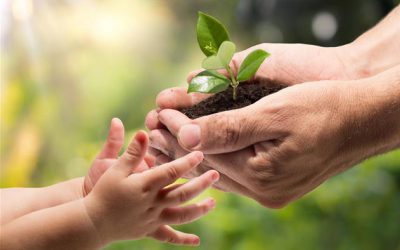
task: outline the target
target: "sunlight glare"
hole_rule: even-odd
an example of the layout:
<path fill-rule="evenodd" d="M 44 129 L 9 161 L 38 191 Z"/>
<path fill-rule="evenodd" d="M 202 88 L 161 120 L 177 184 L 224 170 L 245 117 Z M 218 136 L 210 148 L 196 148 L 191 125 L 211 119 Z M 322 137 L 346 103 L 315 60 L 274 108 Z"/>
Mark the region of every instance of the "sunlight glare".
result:
<path fill-rule="evenodd" d="M 32 17 L 33 13 L 33 5 L 32 0 L 14 0 L 12 3 L 12 14 L 15 19 L 19 21 L 26 21 L 30 19 Z"/>

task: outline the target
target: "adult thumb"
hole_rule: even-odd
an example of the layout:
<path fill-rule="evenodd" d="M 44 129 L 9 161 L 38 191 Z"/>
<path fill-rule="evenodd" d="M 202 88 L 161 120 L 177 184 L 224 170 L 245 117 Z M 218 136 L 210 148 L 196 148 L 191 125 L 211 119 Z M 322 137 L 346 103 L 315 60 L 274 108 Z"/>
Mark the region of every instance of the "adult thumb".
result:
<path fill-rule="evenodd" d="M 134 169 L 138 167 L 143 160 L 146 154 L 148 147 L 148 137 L 145 131 L 138 131 L 133 138 L 130 143 L 126 150 L 120 158 L 119 160 L 119 164 L 117 164 L 117 167 L 123 170 L 127 175 L 131 174 Z"/>
<path fill-rule="evenodd" d="M 202 117 L 194 120 L 180 127 L 177 137 L 180 145 L 186 149 L 191 151 L 198 150 L 206 154 L 216 154 L 236 151 L 247 147 L 260 141 L 268 140 L 271 135 L 263 130 L 262 118 L 253 111 L 250 107 L 240 109 L 227 111 Z"/>

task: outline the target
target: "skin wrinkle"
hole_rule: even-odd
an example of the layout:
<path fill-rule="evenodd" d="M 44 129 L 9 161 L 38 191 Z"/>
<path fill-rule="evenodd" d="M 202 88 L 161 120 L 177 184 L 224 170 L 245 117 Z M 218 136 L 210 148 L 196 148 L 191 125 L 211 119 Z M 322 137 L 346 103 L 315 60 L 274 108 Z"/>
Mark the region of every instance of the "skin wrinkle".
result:
<path fill-rule="evenodd" d="M 249 196 L 266 206 L 281 207 L 289 202 L 306 194 L 332 176 L 345 170 L 371 156 L 392 149 L 400 144 L 400 105 L 400 66 L 395 70 L 387 66 L 399 64 L 398 59 L 394 57 L 396 49 L 399 45 L 393 37 L 393 26 L 399 18 L 399 6 L 389 16 L 355 42 L 343 46 L 328 48 L 298 44 L 263 44 L 252 47 L 235 55 L 235 65 L 247 54 L 257 48 L 271 52 L 271 57 L 263 63 L 256 75 L 257 79 L 256 84 L 269 79 L 289 85 L 306 81 L 323 81 L 295 85 L 263 98 L 254 104 L 242 109 L 243 117 L 247 114 L 252 118 L 235 121 L 242 123 L 240 129 L 229 121 L 224 124 L 211 122 L 203 126 L 227 131 L 220 132 L 215 139 L 210 132 L 205 140 L 217 143 L 210 147 L 222 144 L 221 137 L 248 147 L 246 151 L 235 151 L 236 156 L 223 162 L 230 154 L 214 154 L 206 157 L 210 167 L 219 163 L 218 168 L 223 169 L 228 176 L 242 181 L 241 185 L 253 191 Z M 278 139 L 278 145 L 260 143 L 273 133 Z M 359 64 L 367 62 L 371 65 L 370 69 L 362 69 Z M 380 75 L 371 76 L 371 69 L 383 71 Z M 253 136 L 253 145 L 246 145 L 249 136 Z M 371 54 L 383 60 L 369 60 Z M 234 131 L 238 131 L 239 135 L 230 136 Z M 372 53 L 367 52 L 368 48 L 373 48 Z M 224 145 L 234 147 L 227 141 Z M 309 61 L 304 63 L 304 54 Z M 389 35 L 379 36 L 380 32 Z"/>

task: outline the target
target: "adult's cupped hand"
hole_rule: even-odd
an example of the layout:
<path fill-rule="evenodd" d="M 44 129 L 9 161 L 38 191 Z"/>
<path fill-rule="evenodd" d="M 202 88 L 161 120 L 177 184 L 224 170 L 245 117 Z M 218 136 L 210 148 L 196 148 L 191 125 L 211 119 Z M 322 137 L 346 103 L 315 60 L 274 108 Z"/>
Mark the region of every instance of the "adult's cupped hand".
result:
<path fill-rule="evenodd" d="M 200 94 L 187 94 L 185 88 L 173 88 L 161 92 L 157 98 L 157 103 L 160 109 L 151 111 L 147 116 L 146 124 L 150 132 L 151 145 L 159 163 L 163 163 L 186 154 L 193 150 L 202 150 L 205 154 L 205 162 L 191 175 L 195 176 L 212 168 L 218 170 L 221 174 L 220 181 L 216 184 L 217 188 L 251 197 L 266 207 L 279 208 L 309 192 L 331 176 L 351 166 L 361 160 L 357 147 L 348 138 L 354 118 L 366 119 L 365 114 L 354 102 L 348 93 L 366 94 L 366 86 L 358 81 L 346 82 L 350 79 L 356 78 L 354 72 L 346 71 L 343 51 L 339 54 L 339 47 L 331 49 L 305 45 L 265 45 L 259 45 L 273 54 L 263 65 L 256 76 L 257 80 L 277 82 L 288 85 L 310 81 L 317 81 L 323 79 L 342 79 L 346 81 L 329 81 L 305 83 L 289 87 L 279 92 L 264 98 L 252 105 L 241 109 L 223 112 L 191 120 L 177 110 L 184 107 L 193 105 L 208 96 Z M 245 55 L 255 47 L 235 55 L 232 65 L 236 69 Z M 313 59 L 307 63 L 303 59 L 308 57 Z M 356 108 L 349 109 L 350 105 Z"/>

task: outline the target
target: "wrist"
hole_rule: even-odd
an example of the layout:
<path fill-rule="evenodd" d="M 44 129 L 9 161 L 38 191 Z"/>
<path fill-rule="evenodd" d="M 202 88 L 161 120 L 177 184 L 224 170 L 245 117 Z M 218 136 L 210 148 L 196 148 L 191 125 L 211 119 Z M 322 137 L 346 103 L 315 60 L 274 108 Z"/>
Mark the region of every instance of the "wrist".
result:
<path fill-rule="evenodd" d="M 344 85 L 347 90 L 344 95 L 343 106 L 344 121 L 341 122 L 344 123 L 343 150 L 353 153 L 358 156 L 358 161 L 361 161 L 369 157 L 392 150 L 400 145 L 400 66 L 372 77 L 360 80 L 352 81 Z"/>
<path fill-rule="evenodd" d="M 355 41 L 354 42 L 341 46 L 335 48 L 338 56 L 342 62 L 349 79 L 347 80 L 356 80 L 373 76 L 378 72 L 372 65 L 372 58 L 370 58 L 370 54 L 368 52 L 369 49 L 365 46 Z"/>
<path fill-rule="evenodd" d="M 101 248 L 105 246 L 109 243 L 111 242 L 111 240 L 107 240 L 102 233 L 100 221 L 96 218 L 100 218 L 94 214 L 92 209 L 94 208 L 93 203 L 92 197 L 90 196 L 86 196 L 86 197 L 79 199 L 80 205 L 82 207 L 83 215 L 88 226 L 90 234 L 94 240 L 97 244 L 97 248 Z"/>
<path fill-rule="evenodd" d="M 101 209 L 101 205 L 97 203 L 95 197 L 91 194 L 90 194 L 81 199 L 84 209 L 87 220 L 92 227 L 93 231 L 93 235 L 97 238 L 101 245 L 104 246 L 115 240 L 112 235 L 112 231 L 107 233 L 107 228 L 106 221 L 104 218 L 104 214 Z"/>
<path fill-rule="evenodd" d="M 354 68 L 356 79 L 370 77 L 383 72 L 399 64 L 400 64 L 400 47 L 397 42 L 400 38 L 400 29 L 397 24 L 398 24 L 400 13 L 400 8 L 398 8 L 391 13 L 380 23 L 369 31 L 365 33 L 349 44 L 344 46 L 346 52 L 344 55 L 349 63 L 349 66 Z"/>

